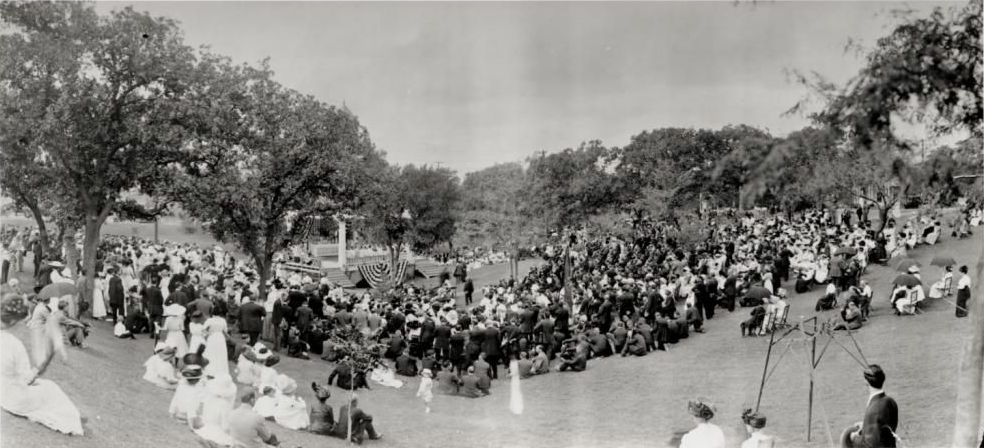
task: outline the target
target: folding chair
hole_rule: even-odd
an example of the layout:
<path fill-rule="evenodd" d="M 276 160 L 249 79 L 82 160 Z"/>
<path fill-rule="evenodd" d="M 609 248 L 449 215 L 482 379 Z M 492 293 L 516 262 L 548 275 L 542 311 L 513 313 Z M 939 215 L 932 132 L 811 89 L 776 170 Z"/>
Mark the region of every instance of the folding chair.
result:
<path fill-rule="evenodd" d="M 767 313 L 759 330 L 759 334 L 763 335 L 769 332 L 773 331 L 776 318 L 777 310 L 773 309 Z"/>
<path fill-rule="evenodd" d="M 787 324 L 787 318 L 789 311 L 790 307 L 788 305 L 782 309 L 777 318 L 774 324 L 775 328 L 786 328 L 790 325 Z"/>

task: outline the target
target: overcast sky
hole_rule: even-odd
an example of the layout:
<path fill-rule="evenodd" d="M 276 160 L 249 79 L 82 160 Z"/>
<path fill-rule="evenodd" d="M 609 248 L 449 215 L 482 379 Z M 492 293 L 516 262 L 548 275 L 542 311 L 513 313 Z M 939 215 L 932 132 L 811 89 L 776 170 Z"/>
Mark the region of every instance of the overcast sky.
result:
<path fill-rule="evenodd" d="M 760 1 L 755 4 L 713 3 L 389 3 L 145 2 L 134 7 L 179 20 L 190 45 L 206 44 L 239 62 L 256 62 L 268 56 L 280 82 L 333 104 L 345 103 L 369 130 L 374 141 L 395 163 L 441 163 L 464 174 L 499 162 L 520 161 L 538 150 L 557 151 L 595 138 L 620 147 L 639 131 L 670 126 L 715 128 L 742 123 L 765 128 L 780 136 L 808 124 L 803 117 L 782 117 L 784 112 L 807 92 L 787 77 L 786 69 L 814 70 L 839 83 L 846 80 L 860 68 L 861 58 L 844 50 L 851 37 L 869 46 L 892 28 L 892 10 L 909 7 L 927 12 L 935 3 L 841 2 L 780 3 Z M 124 3 L 100 3 L 101 10 L 123 7 Z"/>

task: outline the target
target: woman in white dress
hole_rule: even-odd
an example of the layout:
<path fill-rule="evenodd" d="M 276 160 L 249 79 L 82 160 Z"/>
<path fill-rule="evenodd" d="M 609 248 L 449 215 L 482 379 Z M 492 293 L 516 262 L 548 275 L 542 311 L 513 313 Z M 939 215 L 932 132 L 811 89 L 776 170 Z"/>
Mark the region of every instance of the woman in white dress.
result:
<path fill-rule="evenodd" d="M 197 417 L 188 420 L 193 430 L 199 437 L 220 446 L 231 446 L 236 443 L 227 432 L 228 424 L 228 416 L 234 407 L 236 393 L 237 389 L 230 376 L 226 374 L 222 376 L 207 376 L 204 391 L 201 397 L 202 401 Z"/>
<path fill-rule="evenodd" d="M 164 312 L 165 318 L 163 326 L 166 333 L 164 343 L 169 346 L 174 347 L 176 356 L 180 359 L 189 351 L 189 346 L 183 334 L 185 307 L 175 303 L 171 303 L 164 308 Z"/>
<path fill-rule="evenodd" d="M 227 337 L 227 324 L 224 318 L 217 316 L 213 316 L 204 321 L 203 327 L 206 335 L 204 357 L 209 360 L 209 364 L 205 368 L 205 374 L 217 378 L 230 375 L 228 359 L 228 352 L 226 343 Z"/>
<path fill-rule="evenodd" d="M 106 283 L 102 271 L 95 276 L 93 293 L 92 316 L 95 319 L 101 319 L 107 317 L 107 307 L 105 301 L 105 296 L 104 292 L 106 287 Z"/>
<path fill-rule="evenodd" d="M 188 350 L 192 352 L 196 351 L 199 346 L 205 345 L 206 331 L 203 316 L 199 310 L 195 310 L 191 316 L 190 322 L 188 326 L 189 334 Z"/>
<path fill-rule="evenodd" d="M 129 258 L 123 260 L 123 265 L 120 270 L 120 278 L 124 286 L 124 290 L 128 291 L 131 287 L 135 286 L 139 286 L 138 282 L 132 262 Z"/>
<path fill-rule="evenodd" d="M 65 393 L 52 381 L 40 378 L 50 363 L 54 352 L 48 352 L 46 358 L 38 367 L 32 368 L 26 349 L 21 341 L 9 331 L 27 316 L 28 312 L 27 304 L 21 296 L 9 295 L 0 302 L 0 322 L 2 329 L 0 337 L 0 388 L 3 392 L 0 396 L 0 407 L 14 415 L 22 416 L 60 432 L 72 435 L 83 435 L 81 415 L 76 407 Z"/>

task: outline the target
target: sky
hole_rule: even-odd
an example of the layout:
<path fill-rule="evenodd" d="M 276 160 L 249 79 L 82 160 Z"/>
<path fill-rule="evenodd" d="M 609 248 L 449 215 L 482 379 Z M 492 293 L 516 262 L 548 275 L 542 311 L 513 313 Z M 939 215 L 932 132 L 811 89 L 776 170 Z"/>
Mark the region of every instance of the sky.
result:
<path fill-rule="evenodd" d="M 789 77 L 788 70 L 815 71 L 837 83 L 846 81 L 861 68 L 862 56 L 844 49 L 851 39 L 870 47 L 897 22 L 890 11 L 909 7 L 923 14 L 939 3 L 845 2 L 714 2 L 604 3 L 584 2 L 508 3 L 158 2 L 139 2 L 133 7 L 179 20 L 189 45 L 206 45 L 238 62 L 255 63 L 268 57 L 280 83 L 334 105 L 345 104 L 369 131 L 371 137 L 392 163 L 441 164 L 462 174 L 503 162 L 523 161 L 536 151 L 555 152 L 596 138 L 609 146 L 622 146 L 641 131 L 665 127 L 719 128 L 729 124 L 749 124 L 781 136 L 810 124 L 804 116 L 783 116 L 808 91 Z M 127 3 L 97 3 L 100 11 L 124 7 Z"/>

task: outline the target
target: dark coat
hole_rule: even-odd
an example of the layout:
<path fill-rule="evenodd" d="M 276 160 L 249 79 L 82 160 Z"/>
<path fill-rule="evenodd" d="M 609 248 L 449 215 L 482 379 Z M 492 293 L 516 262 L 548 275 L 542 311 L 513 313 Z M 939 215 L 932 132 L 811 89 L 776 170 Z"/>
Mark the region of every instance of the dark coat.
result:
<path fill-rule="evenodd" d="M 423 322 L 421 327 L 420 340 L 422 348 L 424 351 L 432 349 L 434 346 L 434 342 L 436 330 L 435 322 L 431 318 L 426 318 Z"/>
<path fill-rule="evenodd" d="M 200 310 L 204 318 L 208 318 L 212 316 L 213 303 L 209 300 L 204 298 L 200 298 L 193 301 L 188 304 L 189 311 L 192 312 L 195 310 Z"/>
<path fill-rule="evenodd" d="M 881 392 L 872 398 L 866 409 L 861 430 L 862 446 L 869 448 L 890 447 L 896 447 L 896 441 L 893 435 L 898 425 L 898 408 L 895 400 Z"/>
<path fill-rule="evenodd" d="M 404 376 L 415 377 L 418 373 L 418 367 L 416 359 L 405 354 L 403 354 L 396 358 L 395 367 L 396 373 Z"/>
<path fill-rule="evenodd" d="M 121 280 L 117 275 L 110 276 L 108 292 L 109 298 L 109 303 L 112 305 L 124 306 L 126 293 Z"/>
<path fill-rule="evenodd" d="M 149 316 L 163 316 L 163 303 L 164 301 L 163 296 L 159 288 L 155 286 L 149 286 L 144 289 L 144 306 Z"/>
<path fill-rule="evenodd" d="M 461 386 L 459 389 L 459 394 L 466 397 L 477 398 L 486 395 L 488 395 L 489 391 L 488 387 L 483 384 L 483 379 L 473 374 L 468 374 L 461 378 Z"/>
<path fill-rule="evenodd" d="M 241 332 L 249 333 L 253 332 L 257 333 L 262 332 L 263 322 L 263 318 L 266 313 L 264 307 L 253 302 L 244 302 L 239 308 L 239 328 Z"/>
<path fill-rule="evenodd" d="M 314 316 L 313 311 L 310 307 L 305 304 L 303 304 L 296 310 L 295 315 L 296 319 L 295 322 L 298 329 L 303 332 L 307 330 L 312 321 Z"/>
<path fill-rule="evenodd" d="M 448 325 L 440 325 L 434 328 L 434 347 L 439 350 L 450 350 L 451 329 Z"/>
<path fill-rule="evenodd" d="M 483 350 L 488 358 L 497 358 L 501 356 L 501 336 L 499 330 L 494 327 L 490 327 L 485 330 L 482 346 L 482 352 Z"/>

